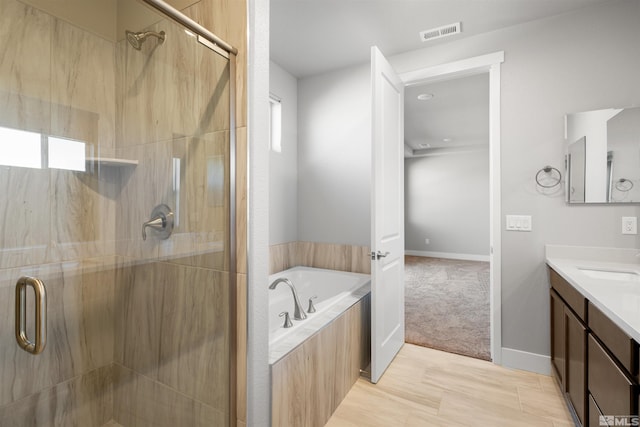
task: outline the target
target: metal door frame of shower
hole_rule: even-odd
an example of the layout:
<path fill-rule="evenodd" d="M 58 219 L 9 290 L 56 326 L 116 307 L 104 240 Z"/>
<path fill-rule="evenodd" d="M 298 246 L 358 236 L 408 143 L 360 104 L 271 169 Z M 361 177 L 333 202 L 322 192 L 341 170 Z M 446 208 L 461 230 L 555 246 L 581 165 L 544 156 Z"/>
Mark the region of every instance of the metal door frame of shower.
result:
<path fill-rule="evenodd" d="M 237 272 L 236 264 L 237 260 L 236 249 L 236 119 L 236 61 L 237 49 L 163 0 L 141 0 L 146 4 L 185 27 L 196 35 L 199 42 L 213 51 L 229 60 L 229 160 L 229 242 L 229 308 L 230 306 L 229 327 L 230 334 L 229 341 L 229 425 L 235 427 L 237 423 L 237 326 Z"/>

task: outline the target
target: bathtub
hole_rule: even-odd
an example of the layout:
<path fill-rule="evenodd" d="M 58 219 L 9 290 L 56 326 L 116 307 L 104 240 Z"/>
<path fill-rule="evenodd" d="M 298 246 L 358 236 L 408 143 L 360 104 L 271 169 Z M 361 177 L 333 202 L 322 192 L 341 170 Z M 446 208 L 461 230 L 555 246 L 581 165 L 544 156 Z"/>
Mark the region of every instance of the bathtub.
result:
<path fill-rule="evenodd" d="M 288 278 L 293 284 L 296 289 L 303 309 L 307 312 L 309 300 L 312 296 L 318 296 L 313 301 L 316 309 L 316 313 L 307 313 L 306 320 L 294 320 L 294 300 L 289 286 L 285 283 L 281 283 L 273 290 L 269 290 L 269 363 L 273 364 L 343 313 L 350 307 L 370 293 L 370 275 L 306 267 L 295 267 L 269 276 L 269 284 L 279 278 Z M 294 327 L 283 328 L 284 318 L 278 315 L 285 310 L 289 312 Z"/>

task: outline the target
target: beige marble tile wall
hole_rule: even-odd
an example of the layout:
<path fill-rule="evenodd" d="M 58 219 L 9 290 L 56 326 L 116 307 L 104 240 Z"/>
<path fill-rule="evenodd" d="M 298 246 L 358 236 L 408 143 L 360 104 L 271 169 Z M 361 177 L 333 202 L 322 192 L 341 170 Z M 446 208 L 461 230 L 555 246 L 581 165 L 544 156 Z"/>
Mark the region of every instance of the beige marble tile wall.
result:
<path fill-rule="evenodd" d="M 0 61 L 0 126 L 34 132 L 41 134 L 84 141 L 88 152 L 112 152 L 114 145 L 114 70 L 107 61 L 113 60 L 113 45 L 96 36 L 82 31 L 65 22 L 15 0 L 1 0 L 0 5 L 3 11 L 0 21 L 4 53 Z M 4 190 L 0 196 L 0 206 L 6 225 L 0 238 L 0 268 L 109 255 L 114 253 L 114 195 L 117 190 L 117 175 L 106 169 L 98 173 L 82 173 L 59 169 L 48 169 L 46 161 L 46 143 L 36 155 L 42 155 L 42 168 L 4 167 L 0 170 L 0 183 Z M 100 64 L 107 58 L 106 68 Z"/>
<path fill-rule="evenodd" d="M 122 175 L 121 193 L 117 205 L 117 248 L 120 255 L 137 259 L 169 259 L 189 265 L 228 270 L 228 254 L 222 251 L 228 244 L 228 195 L 223 186 L 229 179 L 227 142 L 229 137 L 229 68 L 226 60 L 198 43 L 179 26 L 168 20 L 162 20 L 149 29 L 166 32 L 166 39 L 161 45 L 154 39 L 149 39 L 139 52 L 122 40 L 118 45 L 118 69 L 122 71 L 118 78 L 118 147 L 116 151 L 119 157 L 140 162 L 132 173 Z M 148 241 L 142 241 L 141 225 L 149 219 L 151 210 L 160 203 L 166 204 L 174 211 L 176 222 L 172 237 L 165 241 L 154 238 L 154 232 L 150 231 Z M 198 252 L 209 255 L 199 257 Z"/>
<path fill-rule="evenodd" d="M 200 425 L 218 425 L 229 418 L 230 332 L 232 310 L 229 306 L 229 239 L 228 220 L 229 194 L 221 190 L 229 179 L 227 142 L 229 138 L 229 66 L 226 60 L 202 46 L 172 22 L 162 20 L 150 29 L 166 32 L 166 40 L 161 45 L 145 44 L 139 52 L 122 42 L 118 44 L 118 69 L 127 71 L 118 77 L 118 145 L 116 150 L 119 157 L 140 161 L 134 173 L 123 175 L 117 210 L 118 253 L 125 257 L 124 267 L 118 270 L 116 326 L 114 400 L 114 419 L 124 425 L 174 426 L 179 424 Z M 154 206 L 164 202 L 175 210 L 179 220 L 169 240 L 159 241 L 150 231 L 148 241 L 142 241 L 140 228 Z M 213 7 L 204 0 L 184 10 L 187 14 L 235 45 L 209 21 L 211 12 L 229 22 L 229 10 Z M 236 128 L 238 142 L 237 169 L 238 207 L 247 202 L 245 193 L 246 127 Z M 244 419 L 244 387 L 238 386 L 238 419 Z M 245 268 L 238 265 L 237 281 L 240 295 L 246 281 Z M 174 172 L 175 158 L 180 162 L 180 192 L 176 191 Z M 245 220 L 239 217 L 237 234 L 246 236 Z M 158 400 L 167 402 L 167 410 L 158 410 Z M 235 319 L 242 329 L 244 319 L 240 316 Z M 169 410 L 171 401 L 177 406 L 174 411 Z M 238 256 L 243 266 L 247 258 Z M 246 251 L 245 244 L 238 251 Z"/>
<path fill-rule="evenodd" d="M 103 426 L 110 420 L 113 405 L 112 382 L 112 366 L 106 366 L 57 384 L 50 388 L 44 389 L 23 399 L 19 400 L 0 409 L 0 417 L 3 427 L 79 426 Z"/>
<path fill-rule="evenodd" d="M 0 399 L 0 419 L 5 426 L 5 419 L 13 419 L 16 413 L 33 413 L 31 417 L 19 421 L 16 426 L 66 425 L 53 422 L 60 419 L 74 420 L 73 425 L 99 425 L 88 421 L 98 418 L 108 421 L 111 415 L 110 408 L 86 407 L 87 399 L 75 399 L 86 389 L 98 395 L 100 383 L 110 384 L 110 371 L 113 360 L 114 342 L 113 318 L 114 296 L 114 279 L 113 260 L 99 259 L 0 270 L 0 343 Z M 20 349 L 15 342 L 13 327 L 15 280 L 23 274 L 41 278 L 46 284 L 48 301 L 47 344 L 43 352 L 36 357 Z M 110 388 L 105 388 L 99 399 L 110 400 Z M 33 330 L 28 330 L 29 337 L 35 336 Z M 28 313 L 32 312 L 33 307 L 28 307 Z"/>
<path fill-rule="evenodd" d="M 138 160 L 138 167 L 108 168 L 90 162 L 88 174 L 59 170 L 0 167 L 0 211 L 5 222 L 0 238 L 0 290 L 5 296 L 3 314 L 12 315 L 12 288 L 21 273 L 44 277 L 49 290 L 49 345 L 42 355 L 33 357 L 14 345 L 12 320 L 6 318 L 0 331 L 3 341 L 11 344 L 0 346 L 0 420 L 20 425 L 16 414 L 32 414 L 29 425 L 101 425 L 112 417 L 113 402 L 132 402 L 126 397 L 132 386 L 152 391 L 183 408 L 196 405 L 204 420 L 219 419 L 229 395 L 212 393 L 205 399 L 199 370 L 220 371 L 207 364 L 213 351 L 228 355 L 228 294 L 228 253 L 220 248 L 228 247 L 227 213 L 228 197 L 207 186 L 212 174 L 220 180 L 216 165 L 228 163 L 229 155 L 220 142 L 228 138 L 228 112 L 220 114 L 219 104 L 228 97 L 228 65 L 189 42 L 190 36 L 160 22 L 171 43 L 156 47 L 150 39 L 139 53 L 121 43 L 114 44 L 16 0 L 0 0 L 0 38 L 4 55 L 0 56 L 0 125 L 87 142 L 87 154 Z M 186 12 L 239 48 L 237 82 L 237 229 L 239 293 L 246 294 L 246 62 L 245 2 L 215 2 L 202 0 Z M 140 226 L 159 201 L 177 201 L 185 212 L 171 240 L 142 242 Z M 194 343 L 205 331 L 185 324 L 186 300 L 218 305 L 225 320 L 199 317 L 214 340 Z M 239 351 L 238 422 L 245 420 L 245 344 L 242 333 L 246 328 L 246 308 L 242 297 L 238 305 Z M 156 289 L 139 311 L 114 303 L 126 295 L 146 297 L 154 282 L 164 282 L 155 269 L 176 280 L 172 289 L 167 284 L 159 295 Z M 134 338 L 121 322 L 121 314 L 132 320 L 138 338 L 159 352 L 149 358 L 146 348 L 123 345 Z M 176 198 L 172 178 L 173 157 L 181 160 L 181 181 L 185 191 Z M 121 411 L 128 417 L 149 412 L 155 405 L 145 394 L 139 400 L 153 406 Z M 203 377 L 225 391 L 222 380 L 211 373 Z M 159 333 L 167 333 L 173 338 L 154 348 Z M 100 273 L 86 273 L 87 266 L 96 264 Z M 155 65 L 144 59 L 145 51 L 154 55 Z M 207 288 L 193 287 L 193 280 L 212 285 Z M 163 321 L 153 324 L 141 321 L 160 316 Z M 128 74 L 120 78 L 115 71 L 126 66 Z M 217 82 L 211 93 L 201 89 L 212 82 Z M 139 376 L 156 370 L 151 380 Z M 149 305 L 161 297 L 162 306 Z M 143 70 L 155 76 L 145 80 Z M 229 180 L 228 169 L 221 179 Z M 114 272 L 116 262 L 123 266 Z"/>
<path fill-rule="evenodd" d="M 368 247 L 364 246 L 320 243 L 316 242 L 301 242 L 299 241 L 270 246 L 270 275 L 296 266 L 304 266 L 367 274 L 370 274 L 370 251 Z"/>
<path fill-rule="evenodd" d="M 237 0 L 202 0 L 191 7 L 184 10 L 186 14 L 238 49 L 235 84 L 236 94 L 235 110 L 237 151 L 236 155 L 236 237 L 237 307 L 237 396 L 236 401 L 238 426 L 243 426 L 246 422 L 246 301 L 246 296 L 247 250 L 247 117 L 246 97 L 247 65 L 247 43 L 246 2 Z"/>
<path fill-rule="evenodd" d="M 30 158 L 41 156 L 40 164 L 30 168 L 5 165 L 0 167 L 0 211 L 2 219 L 0 238 L 0 285 L 2 318 L 0 324 L 0 416 L 2 425 L 36 426 L 47 425 L 101 425 L 111 419 L 112 397 L 111 378 L 114 344 L 113 316 L 115 248 L 115 199 L 118 192 L 119 179 L 116 171 L 98 169 L 79 172 L 49 167 L 47 160 L 53 153 L 48 149 L 47 136 L 84 141 L 87 153 L 112 154 L 115 146 L 115 77 L 113 44 L 42 11 L 14 0 L 0 0 L 0 127 L 37 132 L 41 141 Z M 35 276 L 45 281 L 48 298 L 48 341 L 43 353 L 36 357 L 18 348 L 14 335 L 14 286 L 21 275 Z M 34 330 L 28 329 L 29 336 L 34 336 Z"/>
<path fill-rule="evenodd" d="M 114 419 L 124 425 L 151 426 L 206 425 L 209 419 L 224 420 L 228 417 L 229 350 L 230 340 L 228 273 L 165 262 L 153 262 L 122 267 L 118 271 L 115 311 L 116 327 L 114 390 Z M 158 412 L 159 401 L 165 401 L 168 407 Z M 186 408 L 195 408 L 194 413 L 185 415 Z M 171 402 L 176 402 L 176 407 L 171 408 Z M 211 425 L 223 425 L 218 421 Z"/>

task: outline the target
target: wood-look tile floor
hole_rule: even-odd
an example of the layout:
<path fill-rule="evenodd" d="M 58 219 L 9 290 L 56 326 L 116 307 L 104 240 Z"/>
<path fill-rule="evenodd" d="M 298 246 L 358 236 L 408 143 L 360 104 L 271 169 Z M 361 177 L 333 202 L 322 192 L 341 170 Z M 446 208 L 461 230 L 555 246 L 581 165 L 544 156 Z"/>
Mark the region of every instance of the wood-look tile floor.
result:
<path fill-rule="evenodd" d="M 408 426 L 506 426 L 510 427 L 531 426 L 570 427 L 574 424 L 557 385 L 552 377 L 500 367 L 489 362 L 412 345 L 406 343 L 376 386 L 363 378 L 359 379 L 327 423 L 328 427 L 376 426 L 385 427 Z"/>

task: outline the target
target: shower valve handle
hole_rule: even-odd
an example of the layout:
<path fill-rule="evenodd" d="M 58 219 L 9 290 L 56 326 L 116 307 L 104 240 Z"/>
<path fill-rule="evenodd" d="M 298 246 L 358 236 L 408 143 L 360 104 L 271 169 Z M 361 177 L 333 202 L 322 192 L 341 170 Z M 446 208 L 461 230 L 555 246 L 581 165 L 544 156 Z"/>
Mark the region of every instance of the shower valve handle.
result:
<path fill-rule="evenodd" d="M 158 235 L 161 239 L 167 239 L 172 233 L 174 226 L 173 213 L 167 205 L 161 204 L 154 208 L 151 214 L 151 219 L 148 221 L 143 223 L 142 228 L 142 237 L 144 241 L 147 238 L 146 229 L 150 228 L 156 231 Z"/>

